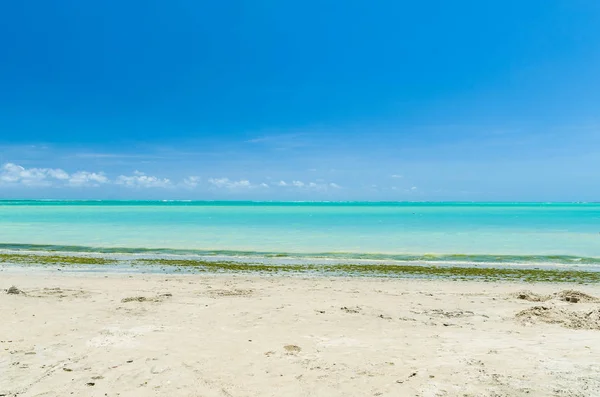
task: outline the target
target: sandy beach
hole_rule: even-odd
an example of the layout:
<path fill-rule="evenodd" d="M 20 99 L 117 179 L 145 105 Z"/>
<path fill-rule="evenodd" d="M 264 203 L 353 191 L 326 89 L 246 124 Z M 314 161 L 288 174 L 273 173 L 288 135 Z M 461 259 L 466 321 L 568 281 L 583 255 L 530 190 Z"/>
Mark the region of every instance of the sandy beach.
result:
<path fill-rule="evenodd" d="M 435 396 L 600 396 L 600 304 L 592 297 L 600 297 L 600 285 L 500 283 L 399 279 L 210 275 L 186 275 L 91 273 L 6 268 L 0 274 L 0 396 Z"/>

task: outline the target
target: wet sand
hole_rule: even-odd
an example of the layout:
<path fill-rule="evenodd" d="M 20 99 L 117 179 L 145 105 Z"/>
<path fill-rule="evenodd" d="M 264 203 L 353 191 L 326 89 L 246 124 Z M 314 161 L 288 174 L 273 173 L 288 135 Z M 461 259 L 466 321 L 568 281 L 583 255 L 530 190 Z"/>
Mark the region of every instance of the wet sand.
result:
<path fill-rule="evenodd" d="M 95 273 L 73 273 L 13 268 L 0 271 L 0 396 L 468 396 L 600 396 L 600 304 L 593 297 L 600 297 L 600 286 L 397 279 L 215 275 L 182 275 Z M 6 293 L 13 284 L 18 289 L 20 293 Z M 583 294 L 559 292 L 575 288 Z"/>

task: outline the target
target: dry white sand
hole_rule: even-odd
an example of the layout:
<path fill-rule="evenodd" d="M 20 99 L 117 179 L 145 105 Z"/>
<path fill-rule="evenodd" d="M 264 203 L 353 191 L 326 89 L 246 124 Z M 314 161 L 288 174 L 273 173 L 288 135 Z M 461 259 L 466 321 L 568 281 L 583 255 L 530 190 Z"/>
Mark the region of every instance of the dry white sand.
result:
<path fill-rule="evenodd" d="M 19 287 L 25 294 L 0 293 L 0 396 L 427 396 L 600 396 L 600 331 L 593 329 L 598 302 L 569 303 L 556 298 L 540 303 L 517 298 L 514 293 L 525 288 L 540 294 L 552 294 L 571 287 L 600 297 L 600 286 L 537 285 L 391 279 L 268 277 L 234 275 L 160 275 L 90 274 L 6 269 L 0 272 L 0 288 Z M 517 312 L 541 305 L 548 308 L 535 310 L 554 314 L 546 318 L 531 311 L 516 319 Z M 591 322 L 562 322 L 560 316 L 574 312 Z"/>

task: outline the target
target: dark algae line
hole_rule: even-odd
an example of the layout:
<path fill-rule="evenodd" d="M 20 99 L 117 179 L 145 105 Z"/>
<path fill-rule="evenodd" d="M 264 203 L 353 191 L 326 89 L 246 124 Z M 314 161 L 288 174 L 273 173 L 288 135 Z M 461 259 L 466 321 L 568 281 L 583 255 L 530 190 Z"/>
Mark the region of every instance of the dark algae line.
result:
<path fill-rule="evenodd" d="M 116 254 L 163 254 L 186 255 L 219 256 L 236 256 L 266 258 L 297 258 L 304 259 L 317 258 L 353 260 L 366 260 L 383 261 L 387 260 L 409 262 L 452 262 L 484 264 L 492 265 L 497 264 L 559 264 L 600 265 L 600 258 L 594 257 L 585 257 L 570 255 L 513 255 L 491 254 L 397 254 L 375 253 L 331 252 L 308 253 L 292 252 L 278 252 L 223 250 L 177 249 L 163 248 L 117 247 L 100 247 L 65 245 L 35 244 L 20 244 L 0 243 L 0 249 L 12 251 L 38 251 L 42 253 L 56 253 L 57 255 L 69 253 Z"/>
<path fill-rule="evenodd" d="M 117 260 L 111 260 L 107 258 L 83 256 L 57 255 L 47 255 L 25 254 L 12 254 L 0 253 L 0 263 L 28 264 L 35 265 L 105 265 L 116 264 Z"/>
<path fill-rule="evenodd" d="M 592 283 L 600 282 L 600 272 L 577 270 L 549 269 L 477 267 L 391 264 L 353 264 L 349 263 L 315 264 L 278 264 L 248 263 L 228 261 L 211 261 L 192 259 L 175 259 L 149 258 L 128 260 L 86 256 L 21 254 L 19 253 L 1 253 L 0 263 L 20 265 L 43 265 L 64 267 L 73 266 L 108 266 L 123 265 L 137 267 L 152 266 L 168 272 L 195 273 L 219 273 L 296 274 L 332 276 L 353 276 L 415 278 L 437 278 L 457 280 L 503 281 L 546 282 Z"/>

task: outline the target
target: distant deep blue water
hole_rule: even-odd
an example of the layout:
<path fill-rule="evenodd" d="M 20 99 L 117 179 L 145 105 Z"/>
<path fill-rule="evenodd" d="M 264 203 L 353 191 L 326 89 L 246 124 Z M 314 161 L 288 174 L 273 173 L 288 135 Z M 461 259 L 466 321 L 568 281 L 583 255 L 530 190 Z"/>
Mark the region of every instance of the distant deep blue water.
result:
<path fill-rule="evenodd" d="M 9 250 L 20 249 L 77 251 L 88 252 L 167 253 L 244 256 L 277 256 L 380 259 L 406 261 L 429 261 L 549 263 L 579 263 L 600 264 L 600 203 L 478 203 L 262 202 L 66 201 L 0 201 L 0 248 Z"/>

